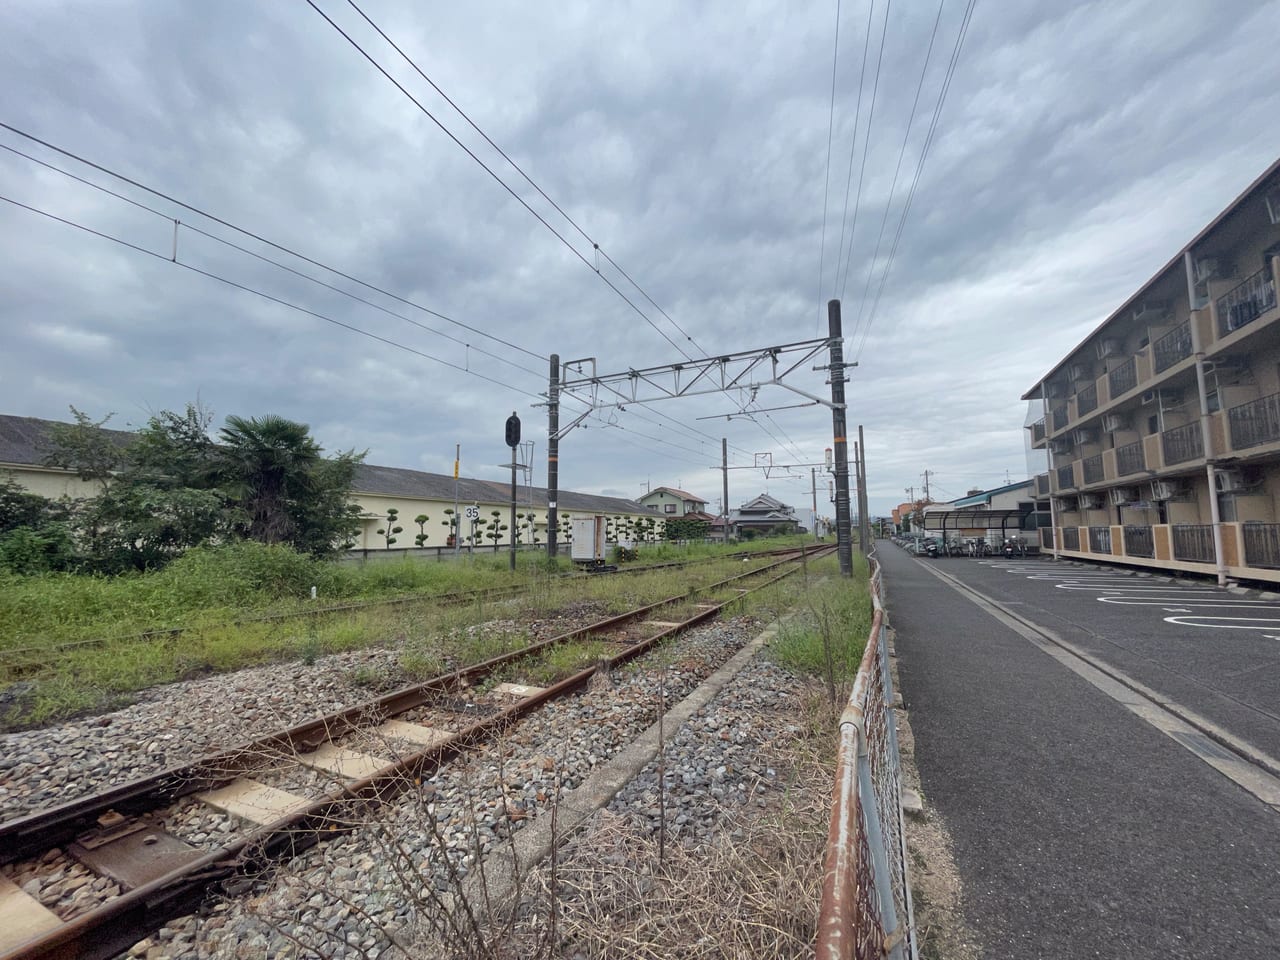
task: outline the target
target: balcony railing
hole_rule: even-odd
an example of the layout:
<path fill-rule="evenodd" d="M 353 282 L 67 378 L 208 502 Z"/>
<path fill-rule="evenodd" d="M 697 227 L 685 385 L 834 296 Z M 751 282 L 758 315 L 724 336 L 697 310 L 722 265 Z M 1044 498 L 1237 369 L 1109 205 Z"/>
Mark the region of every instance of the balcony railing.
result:
<path fill-rule="evenodd" d="M 1096 382 L 1086 387 L 1077 393 L 1077 412 L 1078 416 L 1082 416 L 1096 409 L 1098 405 L 1097 387 Z"/>
<path fill-rule="evenodd" d="M 1190 322 L 1188 321 L 1173 329 L 1153 343 L 1154 370 L 1157 374 L 1171 367 L 1181 360 L 1191 355 L 1192 345 Z"/>
<path fill-rule="evenodd" d="M 1131 357 L 1124 363 L 1110 371 L 1108 375 L 1110 396 L 1113 400 L 1132 389 L 1137 385 L 1136 359 Z"/>
<path fill-rule="evenodd" d="M 1153 530 L 1151 526 L 1140 526 L 1126 525 L 1123 529 L 1124 551 L 1126 556 L 1154 558 L 1154 543 Z"/>
<path fill-rule="evenodd" d="M 1145 470 L 1145 460 L 1144 445 L 1141 440 L 1115 448 L 1118 477 L 1143 471 Z"/>
<path fill-rule="evenodd" d="M 1035 477 L 1036 493 L 1038 497 L 1048 497 L 1051 492 L 1048 474 L 1040 474 Z"/>
<path fill-rule="evenodd" d="M 1232 449 L 1242 449 L 1280 439 L 1280 394 L 1275 394 L 1230 408 L 1227 413 Z"/>
<path fill-rule="evenodd" d="M 1194 422 L 1164 431 L 1162 435 L 1162 446 L 1165 464 L 1170 465 L 1197 459 L 1203 457 L 1203 437 L 1200 423 Z"/>
<path fill-rule="evenodd" d="M 1049 527 L 1040 528 L 1039 535 L 1041 548 L 1049 550 L 1053 549 L 1053 529 Z"/>
<path fill-rule="evenodd" d="M 1109 526 L 1090 526 L 1088 530 L 1090 552 L 1101 554 L 1111 554 L 1111 531 Z"/>
<path fill-rule="evenodd" d="M 1245 562 L 1249 566 L 1276 569 L 1280 569 L 1280 524 L 1253 522 L 1247 522 L 1243 524 Z"/>
<path fill-rule="evenodd" d="M 1063 527 L 1062 532 L 1063 550 L 1079 551 L 1079 527 Z"/>
<path fill-rule="evenodd" d="M 1064 429 L 1069 421 L 1068 411 L 1066 407 L 1062 406 L 1054 409 L 1052 412 L 1052 422 L 1054 431 Z"/>
<path fill-rule="evenodd" d="M 1045 439 L 1046 433 L 1046 422 L 1044 417 L 1029 426 L 1032 432 L 1032 439 L 1033 443 L 1037 443 Z"/>
<path fill-rule="evenodd" d="M 1082 459 L 1083 480 L 1086 484 L 1103 482 L 1104 476 L 1103 459 L 1101 454 Z"/>
<path fill-rule="evenodd" d="M 1266 267 L 1247 278 L 1222 297 L 1217 300 L 1217 315 L 1219 336 L 1223 336 L 1252 322 L 1262 314 L 1276 306 L 1276 288 L 1269 268 Z"/>
<path fill-rule="evenodd" d="M 1066 490 L 1074 488 L 1073 465 L 1069 464 L 1068 465 L 1057 468 L 1057 486 L 1059 490 Z"/>
<path fill-rule="evenodd" d="M 1171 527 L 1173 554 L 1174 560 L 1193 562 L 1213 563 L 1215 559 L 1213 540 L 1212 525 L 1190 525 L 1176 524 Z"/>

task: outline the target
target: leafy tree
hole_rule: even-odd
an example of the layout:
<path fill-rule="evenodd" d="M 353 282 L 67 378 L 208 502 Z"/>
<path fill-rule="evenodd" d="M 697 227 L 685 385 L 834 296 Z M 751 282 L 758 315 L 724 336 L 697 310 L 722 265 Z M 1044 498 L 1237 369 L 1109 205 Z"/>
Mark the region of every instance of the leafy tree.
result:
<path fill-rule="evenodd" d="M 484 524 L 485 530 L 483 535 L 483 539 L 490 539 L 493 543 L 493 549 L 496 554 L 499 543 L 501 541 L 503 532 L 509 529 L 508 525 L 501 523 L 500 519 L 501 515 L 501 511 L 495 509 L 491 511 L 491 519 Z"/>
<path fill-rule="evenodd" d="M 423 547 L 430 536 L 426 533 L 425 525 L 429 520 L 429 515 L 423 514 L 419 514 L 414 518 L 414 522 L 419 526 L 419 532 L 415 537 L 415 545 L 419 547 Z"/>
<path fill-rule="evenodd" d="M 125 463 L 125 448 L 104 425 L 115 415 L 111 412 L 96 422 L 73 406 L 69 406 L 75 422 L 71 424 L 54 424 L 49 432 L 53 447 L 44 464 L 74 471 L 82 480 L 98 482 L 105 492 L 113 475 Z"/>
<path fill-rule="evenodd" d="M 696 540 L 705 539 L 710 525 L 705 521 L 682 518 L 671 518 L 666 521 L 664 533 L 667 540 L 672 541 Z"/>

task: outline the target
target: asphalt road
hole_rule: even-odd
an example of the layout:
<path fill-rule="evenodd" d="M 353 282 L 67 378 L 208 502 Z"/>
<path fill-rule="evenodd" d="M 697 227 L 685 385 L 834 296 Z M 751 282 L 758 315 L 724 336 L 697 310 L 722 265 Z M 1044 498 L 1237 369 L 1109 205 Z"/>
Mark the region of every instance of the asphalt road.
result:
<path fill-rule="evenodd" d="M 1168 958 L 1217 956 L 1274 960 L 1280 956 L 1280 814 L 929 572 L 932 563 L 1118 667 L 1166 686 L 1262 748 L 1280 743 L 1276 721 L 1259 710 L 1276 710 L 1274 656 L 1280 642 L 1264 640 L 1260 630 L 1226 630 L 1167 623 L 1148 604 L 1103 603 L 1099 596 L 1144 596 L 1131 588 L 1147 580 L 1125 577 L 1117 594 L 1059 564 L 991 565 L 969 560 L 918 561 L 885 541 L 878 549 L 886 577 L 890 621 L 895 631 L 901 689 L 910 715 L 926 802 L 940 814 L 951 832 L 964 888 L 964 911 L 988 958 Z M 1045 571 L 1078 575 L 1068 579 L 1027 579 Z M 1059 588 L 1072 580 L 1090 590 Z M 1182 601 L 1210 596 L 1186 593 Z"/>

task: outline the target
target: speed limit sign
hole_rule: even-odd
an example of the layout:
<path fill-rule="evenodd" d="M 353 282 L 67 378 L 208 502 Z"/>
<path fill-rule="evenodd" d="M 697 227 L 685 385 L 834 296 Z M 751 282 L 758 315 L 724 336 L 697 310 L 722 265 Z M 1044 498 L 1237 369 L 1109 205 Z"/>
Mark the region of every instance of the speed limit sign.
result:
<path fill-rule="evenodd" d="M 464 514 L 467 519 L 471 521 L 476 521 L 479 517 L 479 511 L 478 506 L 470 505 L 465 508 Z"/>

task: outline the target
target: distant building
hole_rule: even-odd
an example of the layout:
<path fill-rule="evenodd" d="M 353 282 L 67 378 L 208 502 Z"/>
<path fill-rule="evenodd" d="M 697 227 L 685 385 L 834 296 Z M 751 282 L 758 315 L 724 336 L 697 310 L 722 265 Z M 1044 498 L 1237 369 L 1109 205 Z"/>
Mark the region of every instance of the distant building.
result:
<path fill-rule="evenodd" d="M 761 494 L 740 506 L 737 510 L 731 511 L 728 518 L 730 528 L 740 535 L 747 529 L 762 533 L 785 527 L 792 533 L 804 531 L 792 507 L 767 494 Z"/>
<path fill-rule="evenodd" d="M 396 508 L 403 531 L 395 548 L 411 546 L 418 533 L 427 534 L 426 549 L 447 546 L 456 493 L 459 511 L 464 513 L 460 529 L 464 544 L 473 536 L 476 547 L 493 547 L 483 528 L 497 509 L 501 525 L 509 523 L 510 483 L 461 477 L 455 484 L 453 476 L 362 463 L 356 467 L 351 498 L 361 509 L 361 523 L 353 546 L 359 550 L 387 550 L 386 539 L 375 531 L 386 524 L 387 509 Z M 10 476 L 29 491 L 51 499 L 96 497 L 101 491 L 100 483 L 81 481 L 74 472 L 44 464 L 51 450 L 50 429 L 56 422 L 35 418 L 0 415 L 0 476 Z M 560 490 L 558 496 L 558 516 L 561 527 L 574 516 L 604 516 L 623 529 L 629 521 L 648 520 L 655 515 L 636 501 Z M 517 489 L 517 511 L 523 514 L 519 543 L 547 543 L 547 489 L 520 485 Z M 129 431 L 103 430 L 115 441 L 126 446 L 134 437 Z M 510 544 L 510 531 L 499 531 L 498 545 Z M 476 521 L 465 519 L 465 507 L 476 506 Z M 419 525 L 414 518 L 425 515 L 428 519 Z"/>
<path fill-rule="evenodd" d="M 674 488 L 660 485 L 637 499 L 637 503 L 655 510 L 666 518 L 687 518 L 711 521 L 712 517 L 706 513 L 707 502 L 693 494 Z"/>

